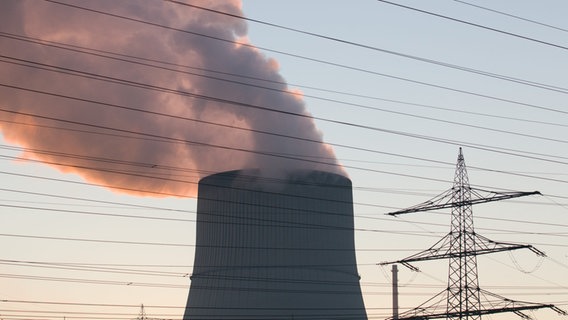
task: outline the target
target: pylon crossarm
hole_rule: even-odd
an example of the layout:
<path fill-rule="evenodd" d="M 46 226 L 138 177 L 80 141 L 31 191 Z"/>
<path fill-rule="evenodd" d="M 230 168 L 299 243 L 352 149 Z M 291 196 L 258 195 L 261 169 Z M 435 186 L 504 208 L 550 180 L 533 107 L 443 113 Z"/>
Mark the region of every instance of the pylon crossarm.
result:
<path fill-rule="evenodd" d="M 398 316 L 398 320 L 416 320 L 439 319 L 468 319 L 468 317 L 473 317 L 488 314 L 504 312 L 519 312 L 522 310 L 527 310 L 530 308 L 521 306 L 515 307 L 513 306 L 480 310 L 464 310 L 457 312 L 447 312 L 446 307 L 443 303 L 447 300 L 448 290 L 446 289 L 417 307 L 402 313 Z M 389 320 L 393 320 L 391 317 Z"/>
<path fill-rule="evenodd" d="M 510 251 L 520 249 L 528 249 L 532 251 L 539 256 L 545 257 L 547 255 L 533 246 L 528 244 L 517 244 L 513 243 L 501 242 L 494 241 L 490 239 L 479 234 L 475 233 L 475 244 L 477 249 L 474 253 L 477 255 L 499 252 L 504 251 Z"/>
<path fill-rule="evenodd" d="M 401 264 L 413 271 L 417 272 L 421 271 L 416 267 L 412 265 L 404 260 L 396 260 L 398 261 L 394 261 L 377 263 L 377 265 L 382 266 L 388 265 L 391 264 Z"/>
<path fill-rule="evenodd" d="M 487 309 L 483 308 L 483 302 L 482 307 L 481 314 L 487 314 L 507 312 L 513 312 L 517 314 L 522 317 L 521 314 L 524 314 L 520 311 L 529 310 L 533 310 L 547 308 L 551 309 L 555 311 L 561 315 L 566 315 L 566 312 L 552 304 L 546 304 L 536 303 L 521 301 L 512 300 L 491 292 L 481 289 L 480 290 L 480 294 L 491 307 Z"/>
<path fill-rule="evenodd" d="M 541 195 L 540 191 L 524 192 L 501 192 L 482 190 L 484 189 L 468 188 L 471 192 L 472 198 L 464 201 L 451 202 L 452 196 L 455 192 L 454 188 L 452 188 L 435 197 L 430 200 L 409 208 L 387 213 L 387 215 L 396 216 L 402 214 L 436 210 L 455 207 L 459 207 L 497 201 L 532 195 Z"/>
<path fill-rule="evenodd" d="M 432 319 L 439 318 L 445 318 L 438 315 L 444 314 L 446 308 L 445 303 L 447 296 L 447 290 L 443 290 L 443 291 L 437 294 L 423 303 L 419 306 L 401 313 L 398 315 L 398 319 L 400 320 L 404 319 L 409 320 Z M 386 320 L 393 320 L 393 318 L 389 318 Z"/>
<path fill-rule="evenodd" d="M 432 208 L 443 208 L 451 201 L 452 189 L 449 189 L 429 200 L 409 208 L 404 209 L 393 212 L 387 213 L 387 215 L 395 216 L 401 214 L 417 212 L 433 210 Z"/>
<path fill-rule="evenodd" d="M 450 248 L 449 244 L 450 238 L 450 234 L 448 234 L 442 238 L 429 248 L 427 249 L 400 260 L 389 262 L 382 262 L 377 265 L 386 265 L 398 263 L 405 266 L 413 271 L 420 271 L 417 267 L 411 265 L 410 262 L 424 261 L 428 260 L 439 259 L 438 257 L 446 257 L 449 253 Z"/>
<path fill-rule="evenodd" d="M 452 252 L 449 243 L 452 234 L 448 234 L 442 238 L 429 248 L 407 257 L 396 261 L 378 263 L 378 265 L 401 264 L 414 271 L 418 271 L 420 269 L 410 264 L 414 262 L 453 258 L 487 254 L 492 253 L 522 249 L 528 249 L 540 256 L 546 256 L 545 253 L 535 248 L 531 245 L 500 242 L 496 242 L 476 233 L 475 236 L 475 240 L 477 249 L 472 251 Z"/>
<path fill-rule="evenodd" d="M 498 308 L 488 309 L 477 311 L 472 311 L 452 312 L 427 313 L 421 314 L 417 308 L 411 310 L 416 313 L 406 316 L 401 314 L 398 318 L 400 320 L 415 320 L 438 319 L 466 318 L 472 316 L 479 316 L 500 313 L 512 312 L 518 315 L 523 318 L 528 319 L 532 319 L 528 316 L 521 312 L 523 311 L 539 309 L 544 308 L 550 308 L 556 311 L 557 308 L 552 305 L 542 304 L 544 305 L 532 306 L 526 306 L 512 307 Z M 567 314 L 562 310 L 558 314 L 565 315 Z M 390 317 L 389 320 L 393 320 Z"/>

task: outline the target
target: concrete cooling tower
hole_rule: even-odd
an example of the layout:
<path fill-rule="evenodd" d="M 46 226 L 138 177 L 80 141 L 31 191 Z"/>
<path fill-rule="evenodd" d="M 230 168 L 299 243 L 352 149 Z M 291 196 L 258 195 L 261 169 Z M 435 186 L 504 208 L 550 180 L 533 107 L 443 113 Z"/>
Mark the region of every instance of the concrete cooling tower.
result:
<path fill-rule="evenodd" d="M 199 184 L 197 214 L 196 250 L 190 290 L 183 319 L 367 319 L 361 292 L 356 264 L 354 245 L 353 216 L 351 181 L 343 176 L 319 171 L 299 171 L 283 179 L 260 178 L 257 171 L 224 172 L 203 178 Z"/>

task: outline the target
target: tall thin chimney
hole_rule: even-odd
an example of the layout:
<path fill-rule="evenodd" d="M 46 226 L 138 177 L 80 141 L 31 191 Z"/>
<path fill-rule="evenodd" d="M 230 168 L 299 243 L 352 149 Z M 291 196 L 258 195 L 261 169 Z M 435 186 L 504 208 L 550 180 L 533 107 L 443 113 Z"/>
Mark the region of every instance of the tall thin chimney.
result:
<path fill-rule="evenodd" d="M 392 268 L 392 309 L 393 315 L 392 319 L 394 320 L 398 320 L 398 308 L 399 310 L 398 301 L 398 272 L 397 265 L 393 263 Z"/>

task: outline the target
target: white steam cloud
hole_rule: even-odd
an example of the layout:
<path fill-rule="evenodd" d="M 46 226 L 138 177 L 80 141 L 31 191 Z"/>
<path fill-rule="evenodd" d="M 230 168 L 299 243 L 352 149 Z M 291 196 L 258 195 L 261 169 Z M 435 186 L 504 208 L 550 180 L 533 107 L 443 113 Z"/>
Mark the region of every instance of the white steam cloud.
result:
<path fill-rule="evenodd" d="M 154 196 L 194 196 L 199 178 L 212 173 L 245 168 L 258 168 L 271 174 L 291 169 L 313 169 L 342 173 L 330 147 L 325 145 L 299 94 L 292 94 L 278 71 L 278 64 L 249 45 L 240 45 L 230 41 L 246 43 L 247 26 L 244 20 L 164 1 L 65 1 L 72 6 L 50 1 L 3 0 L 0 5 L 0 129 L 6 140 L 26 148 L 23 158 L 40 160 L 62 171 L 79 174 L 90 182 L 101 184 L 120 192 Z M 199 0 L 190 3 L 237 15 L 242 15 L 240 1 Z M 109 52 L 122 54 L 110 60 Z M 211 77 L 223 77 L 232 81 L 219 81 Z M 257 85 L 270 86 L 273 90 L 261 89 Z M 298 161 L 291 158 L 305 158 L 310 161 Z M 270 80 L 261 83 L 253 78 Z M 229 75 L 245 75 L 247 79 Z M 61 44 L 74 45 L 64 49 Z M 211 73 L 212 69 L 225 74 Z M 249 86 L 234 82 L 248 82 Z"/>

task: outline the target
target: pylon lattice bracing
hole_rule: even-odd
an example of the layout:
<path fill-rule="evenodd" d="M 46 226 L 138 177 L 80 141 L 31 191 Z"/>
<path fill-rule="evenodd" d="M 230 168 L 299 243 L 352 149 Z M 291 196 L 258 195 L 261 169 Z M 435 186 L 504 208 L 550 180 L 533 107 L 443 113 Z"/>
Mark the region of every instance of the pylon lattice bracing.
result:
<path fill-rule="evenodd" d="M 480 301 L 477 268 L 477 259 L 476 255 L 459 255 L 449 257 L 448 295 L 447 293 L 447 314 L 454 314 L 460 316 L 454 316 L 449 319 L 460 319 L 464 311 L 470 311 L 472 316 L 467 318 L 474 320 L 479 319 Z M 472 205 L 468 204 L 471 200 L 471 190 L 463 156 L 460 148 L 454 179 L 452 190 L 452 203 L 463 203 L 464 205 L 456 206 L 452 207 L 450 237 L 449 245 L 451 253 L 456 252 L 476 252 L 476 240 L 473 222 Z"/>
<path fill-rule="evenodd" d="M 477 255 L 527 248 L 539 255 L 544 256 L 544 253 L 530 245 L 496 242 L 477 234 L 474 229 L 472 205 L 537 194 L 541 194 L 537 191 L 531 192 L 496 192 L 471 188 L 462 151 L 460 147 L 452 188 L 429 201 L 404 210 L 388 213 L 393 216 L 408 213 L 451 208 L 451 221 L 450 232 L 431 247 L 425 250 L 401 260 L 380 263 L 380 265 L 399 263 L 408 267 L 414 271 L 420 271 L 411 262 L 442 259 L 449 259 L 448 285 L 446 289 L 416 308 L 407 311 L 398 315 L 398 320 L 455 319 L 480 320 L 482 315 L 506 312 L 512 312 L 526 319 L 530 318 L 521 311 L 545 308 L 550 308 L 565 316 L 566 312 L 550 304 L 542 304 L 511 300 L 481 289 L 478 282 Z M 445 300 L 445 309 L 442 307 Z"/>

